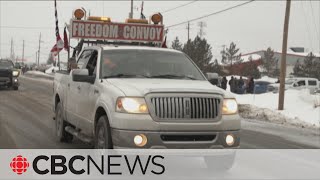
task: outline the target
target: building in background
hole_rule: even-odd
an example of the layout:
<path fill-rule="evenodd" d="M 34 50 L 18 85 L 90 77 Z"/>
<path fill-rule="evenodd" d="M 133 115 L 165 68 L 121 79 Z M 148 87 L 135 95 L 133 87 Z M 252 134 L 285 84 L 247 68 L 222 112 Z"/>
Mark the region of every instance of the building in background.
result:
<path fill-rule="evenodd" d="M 287 51 L 286 64 L 287 65 L 286 74 L 287 77 L 291 75 L 292 72 L 293 74 L 293 69 L 295 65 L 298 60 L 302 63 L 304 59 L 308 56 L 309 52 L 305 52 L 305 49 L 302 47 L 291 47 L 290 50 Z M 248 53 L 242 55 L 243 60 L 244 59 L 243 63 L 245 63 L 249 61 L 247 60 L 251 55 L 253 60 L 253 61 L 258 64 L 261 64 L 261 59 L 265 58 L 264 57 L 264 52 L 267 50 L 259 50 L 261 51 L 257 51 Z M 280 51 L 274 51 L 274 56 L 278 61 L 278 65 L 277 63 L 278 68 L 280 68 L 282 52 Z M 313 53 L 316 59 L 316 60 L 320 61 L 320 53 Z M 259 57 L 260 55 L 260 59 Z"/>

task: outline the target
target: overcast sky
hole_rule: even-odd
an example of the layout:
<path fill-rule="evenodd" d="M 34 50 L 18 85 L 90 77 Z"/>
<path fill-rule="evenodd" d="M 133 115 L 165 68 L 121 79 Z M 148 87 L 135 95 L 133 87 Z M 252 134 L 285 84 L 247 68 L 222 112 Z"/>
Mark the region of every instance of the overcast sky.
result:
<path fill-rule="evenodd" d="M 236 43 L 242 53 L 247 53 L 259 50 L 265 49 L 269 46 L 278 51 L 281 51 L 285 5 L 285 1 L 255 1 L 244 6 L 216 15 L 200 20 L 205 22 L 207 26 L 204 29 L 206 38 L 213 48 L 214 58 L 220 58 L 220 52 L 223 45 L 228 45 L 232 41 Z M 25 57 L 30 62 L 34 62 L 36 53 L 38 46 L 39 35 L 41 31 L 43 43 L 41 43 L 41 62 L 45 62 L 51 48 L 55 43 L 55 37 L 54 1 L 0 1 L 0 57 L 10 57 L 10 42 L 12 37 L 14 41 L 14 48 L 16 56 L 22 57 L 22 41 L 25 40 Z M 320 52 L 320 1 L 304 1 L 293 1 L 291 8 L 288 47 L 297 46 L 305 47 L 309 51 Z M 130 1 L 57 1 L 60 31 L 61 36 L 63 37 L 63 27 L 65 23 L 70 21 L 74 8 L 83 7 L 93 15 L 99 16 L 102 15 L 111 17 L 112 21 L 124 22 L 128 15 L 130 8 Z M 233 6 L 245 2 L 243 1 L 198 1 L 188 5 L 163 14 L 165 26 L 168 26 L 182 22 Z M 155 12 L 161 12 L 192 1 L 153 1 L 144 1 L 144 14 L 148 16 Z M 171 42 L 177 35 L 183 43 L 187 38 L 186 24 L 169 29 L 168 35 L 168 46 Z M 190 37 L 194 38 L 199 31 L 198 20 L 191 23 Z M 134 0 L 134 6 L 139 9 L 142 2 Z M 134 11 L 134 16 L 139 18 L 140 14 L 140 9 Z M 65 57 L 66 52 L 62 51 L 62 58 Z M 73 46 L 76 41 L 72 41 Z"/>

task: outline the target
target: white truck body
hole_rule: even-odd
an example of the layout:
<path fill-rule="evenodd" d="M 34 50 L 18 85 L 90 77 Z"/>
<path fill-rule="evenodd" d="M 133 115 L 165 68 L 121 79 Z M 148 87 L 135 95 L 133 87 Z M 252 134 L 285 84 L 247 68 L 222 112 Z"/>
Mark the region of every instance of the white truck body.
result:
<path fill-rule="evenodd" d="M 240 142 L 240 118 L 237 112 L 226 115 L 222 114 L 223 103 L 225 99 L 233 99 L 232 94 L 210 84 L 193 62 L 193 66 L 202 74 L 204 80 L 194 80 L 186 78 L 177 79 L 167 78 L 145 78 L 141 77 L 131 78 L 122 77 L 106 78 L 102 77 L 102 65 L 103 53 L 113 52 L 113 50 L 122 51 L 133 50 L 146 51 L 151 50 L 155 52 L 171 53 L 179 55 L 183 55 L 183 53 L 173 50 L 160 48 L 129 46 L 91 46 L 82 50 L 77 60 L 78 65 L 85 67 L 87 62 L 81 62 L 82 55 L 88 50 L 96 52 L 97 60 L 94 72 L 95 76 L 92 82 L 83 82 L 75 81 L 73 76 L 78 71 L 83 73 L 87 71 L 75 69 L 70 72 L 56 72 L 54 80 L 54 110 L 57 114 L 57 105 L 61 104 L 63 121 L 65 125 L 62 131 L 68 126 L 74 129 L 67 132 L 75 134 L 81 134 L 94 142 L 99 140 L 97 136 L 97 126 L 100 116 L 106 117 L 108 128 L 107 130 L 110 137 L 111 148 L 135 148 L 139 147 L 135 142 L 135 137 L 141 133 L 149 140 L 142 148 L 211 148 L 238 147 Z M 139 114 L 133 113 L 125 113 L 117 111 L 118 99 L 126 97 L 139 98 L 144 99 L 147 105 L 148 112 Z M 235 139 L 232 145 L 226 144 L 226 135 L 230 135 Z"/>

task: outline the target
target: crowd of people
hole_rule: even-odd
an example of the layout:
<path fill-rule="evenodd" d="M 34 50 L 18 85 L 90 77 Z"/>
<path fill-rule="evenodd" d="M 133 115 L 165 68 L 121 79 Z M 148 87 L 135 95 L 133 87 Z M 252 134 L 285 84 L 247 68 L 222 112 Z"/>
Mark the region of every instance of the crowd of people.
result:
<path fill-rule="evenodd" d="M 252 77 L 247 78 L 249 79 L 243 79 L 241 75 L 240 78 L 240 79 L 235 78 L 237 77 L 231 76 L 231 78 L 228 83 L 227 77 L 226 79 L 225 75 L 222 79 L 221 84 L 221 88 L 225 90 L 227 89 L 227 85 L 231 86 L 230 87 L 230 91 L 234 93 L 240 94 L 249 93 L 254 93 L 254 78 Z"/>

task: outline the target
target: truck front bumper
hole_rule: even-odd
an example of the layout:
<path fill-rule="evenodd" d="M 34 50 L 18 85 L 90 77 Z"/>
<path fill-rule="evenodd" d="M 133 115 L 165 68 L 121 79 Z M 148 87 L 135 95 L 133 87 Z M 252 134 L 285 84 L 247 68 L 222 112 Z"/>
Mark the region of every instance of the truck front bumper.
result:
<path fill-rule="evenodd" d="M 20 85 L 19 82 L 18 78 L 16 77 L 0 77 L 0 86 L 12 86 L 16 87 Z"/>
<path fill-rule="evenodd" d="M 134 131 L 126 130 L 112 129 L 111 131 L 114 148 L 120 149 L 131 148 L 145 148 L 168 149 L 203 149 L 226 148 L 238 148 L 240 144 L 240 130 L 232 131 L 224 131 L 202 132 L 171 132 L 165 131 L 166 132 L 151 131 Z M 134 139 L 136 135 L 140 135 L 143 134 L 147 138 L 147 142 L 144 146 L 140 147 L 134 143 Z M 231 146 L 226 143 L 226 136 L 231 134 L 234 138 L 234 142 Z"/>

